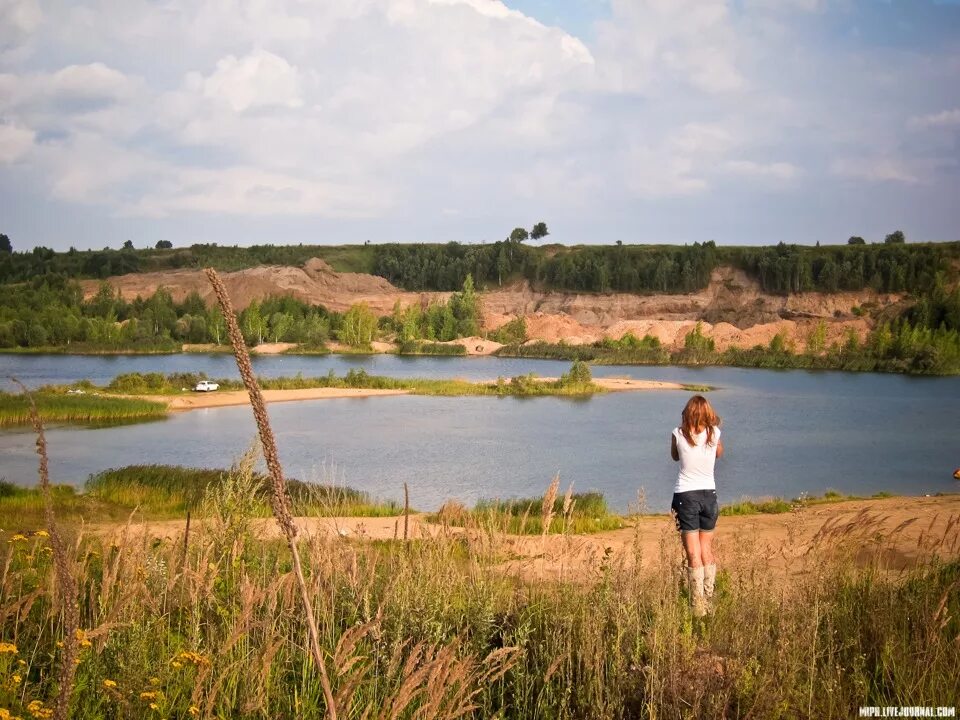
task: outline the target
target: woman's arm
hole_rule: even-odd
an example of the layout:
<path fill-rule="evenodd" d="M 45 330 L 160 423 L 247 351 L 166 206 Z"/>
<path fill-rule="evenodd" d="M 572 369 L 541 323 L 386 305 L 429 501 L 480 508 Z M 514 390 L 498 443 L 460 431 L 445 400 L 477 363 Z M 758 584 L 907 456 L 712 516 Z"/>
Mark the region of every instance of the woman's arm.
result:
<path fill-rule="evenodd" d="M 724 451 L 723 440 L 718 440 L 717 446 L 716 457 L 718 459 L 723 457 Z"/>
<path fill-rule="evenodd" d="M 674 461 L 679 461 L 680 459 L 679 452 L 675 435 L 671 435 L 671 456 Z"/>

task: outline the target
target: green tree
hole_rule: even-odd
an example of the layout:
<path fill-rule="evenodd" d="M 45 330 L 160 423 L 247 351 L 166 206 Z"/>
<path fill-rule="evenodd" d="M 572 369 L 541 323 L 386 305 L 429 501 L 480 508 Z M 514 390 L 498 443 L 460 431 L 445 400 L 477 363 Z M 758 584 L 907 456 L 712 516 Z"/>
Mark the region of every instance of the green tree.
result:
<path fill-rule="evenodd" d="M 270 332 L 274 342 L 280 342 L 286 339 L 293 327 L 294 323 L 294 319 L 292 315 L 281 312 L 275 312 L 270 316 L 269 325 Z"/>
<path fill-rule="evenodd" d="M 790 351 L 784 334 L 782 332 L 778 332 L 771 340 L 769 344 L 769 349 L 772 353 L 779 354 L 784 354 Z"/>
<path fill-rule="evenodd" d="M 562 375 L 560 381 L 562 385 L 568 385 L 579 386 L 589 384 L 592 380 L 592 376 L 588 363 L 576 359 L 573 363 L 568 373 Z"/>
<path fill-rule="evenodd" d="M 479 334 L 480 310 L 479 301 L 471 274 L 467 274 L 460 293 L 452 295 L 448 304 L 456 322 L 455 334 L 459 337 L 468 337 Z"/>
<path fill-rule="evenodd" d="M 806 348 L 808 353 L 816 355 L 822 353 L 826 345 L 826 337 L 827 329 L 825 321 L 820 320 L 815 327 L 807 336 Z"/>
<path fill-rule="evenodd" d="M 251 345 L 262 344 L 264 335 L 267 331 L 266 322 L 262 314 L 260 304 L 256 300 L 241 312 L 240 319 L 240 327 L 246 342 Z"/>
<path fill-rule="evenodd" d="M 900 230 L 896 230 L 885 237 L 884 244 L 902 244 L 906 241 L 904 233 Z"/>
<path fill-rule="evenodd" d="M 496 268 L 498 279 L 498 285 L 502 285 L 503 276 L 509 275 L 511 267 L 511 265 L 505 250 L 501 248 L 496 260 Z"/>
<path fill-rule="evenodd" d="M 531 236 L 525 228 L 517 227 L 510 233 L 509 240 L 516 243 L 521 243 L 527 240 Z"/>
<path fill-rule="evenodd" d="M 534 240 L 539 240 L 549 235 L 549 231 L 545 222 L 538 222 L 532 227 L 530 234 L 530 238 Z"/>
<path fill-rule="evenodd" d="M 133 250 L 134 246 L 131 240 L 128 239 L 123 243 L 122 248 L 124 250 Z"/>
<path fill-rule="evenodd" d="M 707 359 L 715 350 L 715 344 L 713 339 L 706 337 L 703 333 L 703 323 L 699 320 L 692 331 L 686 334 L 684 344 L 684 351 L 696 361 L 701 362 Z"/>
<path fill-rule="evenodd" d="M 215 343 L 218 345 L 222 344 L 226 338 L 226 324 L 223 315 L 218 306 L 216 306 L 210 310 L 207 322 L 208 333 Z"/>
<path fill-rule="evenodd" d="M 524 317 L 520 316 L 511 320 L 496 330 L 491 336 L 494 341 L 507 345 L 524 343 L 527 339 L 527 329 Z"/>
<path fill-rule="evenodd" d="M 862 237 L 858 236 L 851 236 L 846 243 L 849 245 L 865 245 L 866 241 Z"/>
<path fill-rule="evenodd" d="M 5 253 L 12 253 L 12 244 L 10 238 L 5 234 L 0 234 L 0 252 Z"/>
<path fill-rule="evenodd" d="M 48 341 L 48 335 L 46 330 L 42 325 L 35 323 L 30 325 L 27 334 L 27 344 L 31 347 L 38 347 L 46 345 Z"/>
<path fill-rule="evenodd" d="M 173 245 L 171 241 L 167 240 L 158 240 L 155 246 L 156 249 L 172 249 Z"/>
<path fill-rule="evenodd" d="M 344 316 L 338 335 L 340 340 L 351 347 L 367 347 L 373 340 L 377 325 L 377 319 L 375 315 L 366 303 L 357 303 L 352 306 Z"/>

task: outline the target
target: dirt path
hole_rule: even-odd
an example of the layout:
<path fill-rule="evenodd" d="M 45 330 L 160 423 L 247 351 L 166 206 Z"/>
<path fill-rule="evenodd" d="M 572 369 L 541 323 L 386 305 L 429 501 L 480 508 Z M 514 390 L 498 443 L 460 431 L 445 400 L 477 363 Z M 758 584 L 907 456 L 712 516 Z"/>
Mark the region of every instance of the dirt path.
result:
<path fill-rule="evenodd" d="M 935 497 L 861 500 L 815 505 L 784 514 L 721 517 L 715 537 L 719 562 L 726 567 L 743 571 L 761 566 L 783 576 L 815 571 L 826 554 L 846 553 L 857 563 L 879 562 L 882 568 L 898 570 L 935 554 L 946 559 L 960 558 L 960 494 Z M 588 535 L 523 536 L 470 532 L 469 541 L 484 544 L 501 558 L 504 571 L 524 577 L 541 578 L 567 577 L 587 581 L 600 576 L 602 566 L 612 564 L 622 568 L 655 571 L 665 563 L 680 561 L 680 547 L 671 518 L 664 516 L 644 516 L 623 529 Z M 375 518 L 296 518 L 304 537 L 340 538 L 345 541 L 387 540 L 403 538 L 403 517 Z M 428 523 L 424 514 L 409 517 L 410 538 L 433 538 L 465 535 L 465 529 Z M 132 532 L 173 541 L 183 536 L 184 520 L 139 523 L 131 527 Z M 257 519 L 254 532 L 265 538 L 279 538 L 279 529 L 272 519 Z M 90 527 L 97 534 L 119 533 L 122 523 Z"/>

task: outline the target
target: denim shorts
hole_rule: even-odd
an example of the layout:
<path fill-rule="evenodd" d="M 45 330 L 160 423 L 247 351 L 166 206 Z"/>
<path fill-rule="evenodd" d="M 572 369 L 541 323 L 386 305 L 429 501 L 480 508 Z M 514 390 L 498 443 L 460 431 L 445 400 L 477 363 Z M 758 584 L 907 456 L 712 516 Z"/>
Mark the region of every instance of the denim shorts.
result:
<path fill-rule="evenodd" d="M 719 513 L 718 499 L 715 490 L 694 490 L 675 494 L 672 499 L 671 508 L 674 514 L 678 530 L 683 533 L 700 531 L 705 532 L 714 531 Z"/>

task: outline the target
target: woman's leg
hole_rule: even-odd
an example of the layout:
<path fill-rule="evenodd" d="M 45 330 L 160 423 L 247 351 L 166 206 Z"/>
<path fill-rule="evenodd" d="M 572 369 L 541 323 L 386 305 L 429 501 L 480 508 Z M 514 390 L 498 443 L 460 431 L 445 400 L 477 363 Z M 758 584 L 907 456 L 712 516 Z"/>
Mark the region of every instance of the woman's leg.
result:
<path fill-rule="evenodd" d="M 704 568 L 701 563 L 700 532 L 685 532 L 681 534 L 687 561 L 686 575 L 690 595 L 689 600 L 694 617 L 702 617 L 708 612 L 704 583 Z"/>
<path fill-rule="evenodd" d="M 700 556 L 704 572 L 704 594 L 707 601 L 711 601 L 714 595 L 716 572 L 716 566 L 712 548 L 713 531 L 699 531 Z"/>
<path fill-rule="evenodd" d="M 715 561 L 712 548 L 713 531 L 701 531 L 698 534 L 698 539 L 700 562 L 703 566 L 713 565 Z"/>
<path fill-rule="evenodd" d="M 701 567 L 702 563 L 702 559 L 701 538 L 703 534 L 698 532 L 682 532 L 681 537 L 687 560 L 688 567 L 693 568 Z"/>

